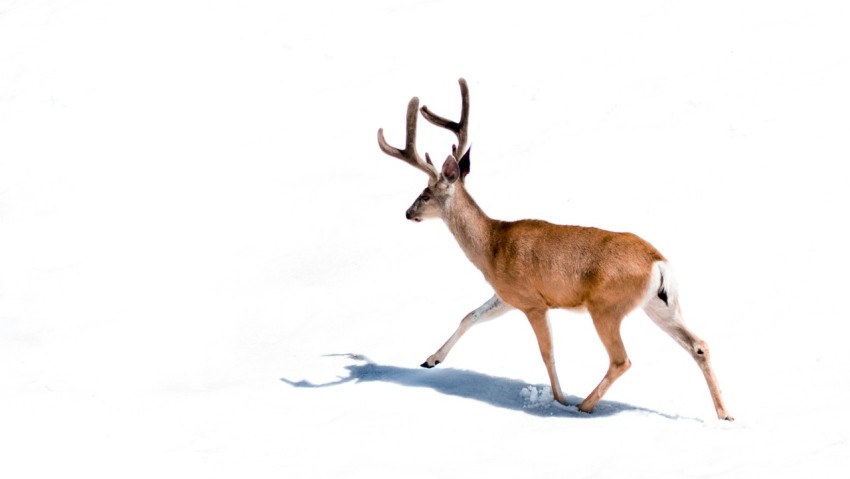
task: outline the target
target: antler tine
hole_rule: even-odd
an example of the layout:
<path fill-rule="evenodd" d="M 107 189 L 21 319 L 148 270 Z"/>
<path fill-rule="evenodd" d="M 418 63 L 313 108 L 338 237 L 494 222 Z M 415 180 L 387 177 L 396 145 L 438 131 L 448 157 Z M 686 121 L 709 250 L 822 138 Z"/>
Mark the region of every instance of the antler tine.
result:
<path fill-rule="evenodd" d="M 432 179 L 436 180 L 439 176 L 435 166 L 431 162 L 429 157 L 427 162 L 423 160 L 417 153 L 415 144 L 416 140 L 416 132 L 419 101 L 418 97 L 413 97 L 408 104 L 407 117 L 405 149 L 400 149 L 392 146 L 387 143 L 384 137 L 382 127 L 378 131 L 378 141 L 380 149 L 386 154 L 402 160 L 411 165 L 425 172 Z"/>
<path fill-rule="evenodd" d="M 458 123 L 435 114 L 426 106 L 421 107 L 421 111 L 424 117 L 430 122 L 435 125 L 449 130 L 455 133 L 458 139 L 458 144 L 455 152 L 453 148 L 453 155 L 457 158 L 461 158 L 468 148 L 468 129 L 469 107 L 469 93 L 467 84 L 465 78 L 460 78 L 458 81 L 461 89 L 462 105 L 461 117 Z"/>

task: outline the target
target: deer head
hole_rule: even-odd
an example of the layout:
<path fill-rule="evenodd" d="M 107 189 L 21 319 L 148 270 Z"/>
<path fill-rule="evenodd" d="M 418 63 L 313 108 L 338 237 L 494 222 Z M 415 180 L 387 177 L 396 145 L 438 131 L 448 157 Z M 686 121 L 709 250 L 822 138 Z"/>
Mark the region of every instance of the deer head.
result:
<path fill-rule="evenodd" d="M 447 157 L 439 171 L 426 153 L 424 162 L 417 152 L 415 147 L 419 99 L 413 96 L 408 105 L 405 149 L 400 149 L 389 145 L 384 138 L 383 129 L 378 129 L 378 141 L 380 149 L 386 154 L 402 160 L 427 174 L 429 178 L 428 184 L 406 212 L 406 219 L 419 222 L 425 219 L 443 217 L 447 206 L 454 195 L 458 180 L 462 184 L 470 169 L 470 158 L 468 144 L 469 97 L 467 83 L 462 77 L 459 81 L 462 98 L 462 109 L 460 122 L 454 122 L 432 113 L 425 105 L 421 109 L 422 115 L 431 123 L 454 132 L 458 139 L 458 144 L 452 147 L 452 154 Z"/>

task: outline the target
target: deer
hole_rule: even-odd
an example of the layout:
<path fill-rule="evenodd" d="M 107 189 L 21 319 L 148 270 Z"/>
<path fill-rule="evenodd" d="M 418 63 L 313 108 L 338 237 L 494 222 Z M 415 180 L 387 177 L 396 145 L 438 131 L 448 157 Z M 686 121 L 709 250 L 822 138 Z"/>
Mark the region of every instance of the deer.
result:
<path fill-rule="evenodd" d="M 724 404 L 716 376 L 710 362 L 708 345 L 685 325 L 673 270 L 663 255 L 647 241 L 632 233 L 607 231 L 599 228 L 556 224 L 534 219 L 500 221 L 487 216 L 467 190 L 465 180 L 470 171 L 469 114 L 469 89 L 466 81 L 460 77 L 461 113 L 459 122 L 434 114 L 426 105 L 419 109 L 419 98 L 414 96 L 407 105 L 405 146 L 402 150 L 387 143 L 382 128 L 378 129 L 378 146 L 383 153 L 403 161 L 428 175 L 428 183 L 406 212 L 406 219 L 416 222 L 438 218 L 442 219 L 468 259 L 482 274 L 494 291 L 493 296 L 465 316 L 449 339 L 420 366 L 430 369 L 442 363 L 461 337 L 473 326 L 496 318 L 512 310 L 520 310 L 530 323 L 546 368 L 554 400 L 568 406 L 557 375 L 548 311 L 555 308 L 588 312 L 609 358 L 608 369 L 600 382 L 577 407 L 580 412 L 591 413 L 612 384 L 632 366 L 619 331 L 626 314 L 640 307 L 650 319 L 690 354 L 704 375 L 719 420 L 734 421 Z M 427 121 L 454 134 L 458 141 L 438 170 L 427 152 L 423 161 L 416 149 L 417 120 L 420 112 Z"/>

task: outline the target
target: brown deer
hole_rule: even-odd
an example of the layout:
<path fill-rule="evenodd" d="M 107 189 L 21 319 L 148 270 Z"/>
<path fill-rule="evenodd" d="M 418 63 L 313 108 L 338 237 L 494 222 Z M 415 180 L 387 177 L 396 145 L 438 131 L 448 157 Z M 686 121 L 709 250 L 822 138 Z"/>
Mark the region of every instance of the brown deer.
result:
<path fill-rule="evenodd" d="M 405 149 L 389 146 L 381 129 L 377 130 L 379 147 L 386 154 L 404 161 L 428 174 L 429 183 L 406 212 L 407 219 L 418 222 L 430 218 L 442 218 L 468 258 L 482 273 L 496 293 L 485 303 L 465 316 L 449 340 L 423 363 L 422 367 L 431 368 L 442 362 L 462 335 L 475 324 L 495 318 L 513 309 L 523 311 L 532 326 L 548 373 L 555 401 L 566 404 L 556 371 L 548 312 L 550 308 L 586 309 L 610 358 L 608 370 L 599 384 L 578 406 L 579 410 L 590 413 L 612 384 L 630 368 L 630 362 L 620 335 L 621 322 L 628 313 L 639 306 L 664 331 L 691 354 L 704 375 L 719 419 L 733 420 L 723 402 L 717 380 L 710 364 L 708 345 L 690 331 L 683 322 L 678 293 L 672 271 L 664 257 L 650 244 L 634 234 L 613 232 L 589 227 L 558 225 L 538 220 L 500 221 L 487 216 L 468 193 L 464 180 L 471 169 L 468 142 L 469 94 L 465 80 L 460 78 L 462 108 L 459 122 L 450 121 L 422 107 L 422 115 L 433 124 L 452 131 L 459 141 L 438 171 L 427 153 L 423 162 L 415 147 L 419 99 L 413 96 L 408 105 Z"/>

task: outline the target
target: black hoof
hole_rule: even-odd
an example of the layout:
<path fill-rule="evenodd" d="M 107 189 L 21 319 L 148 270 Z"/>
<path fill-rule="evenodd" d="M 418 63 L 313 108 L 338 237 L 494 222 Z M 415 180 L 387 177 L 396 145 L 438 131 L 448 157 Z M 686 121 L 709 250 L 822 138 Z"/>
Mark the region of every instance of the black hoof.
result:
<path fill-rule="evenodd" d="M 426 360 L 426 362 L 423 362 L 420 366 L 423 368 L 431 369 L 432 368 L 435 366 L 440 364 L 440 361 L 436 361 L 434 365 L 429 365 Z"/>

